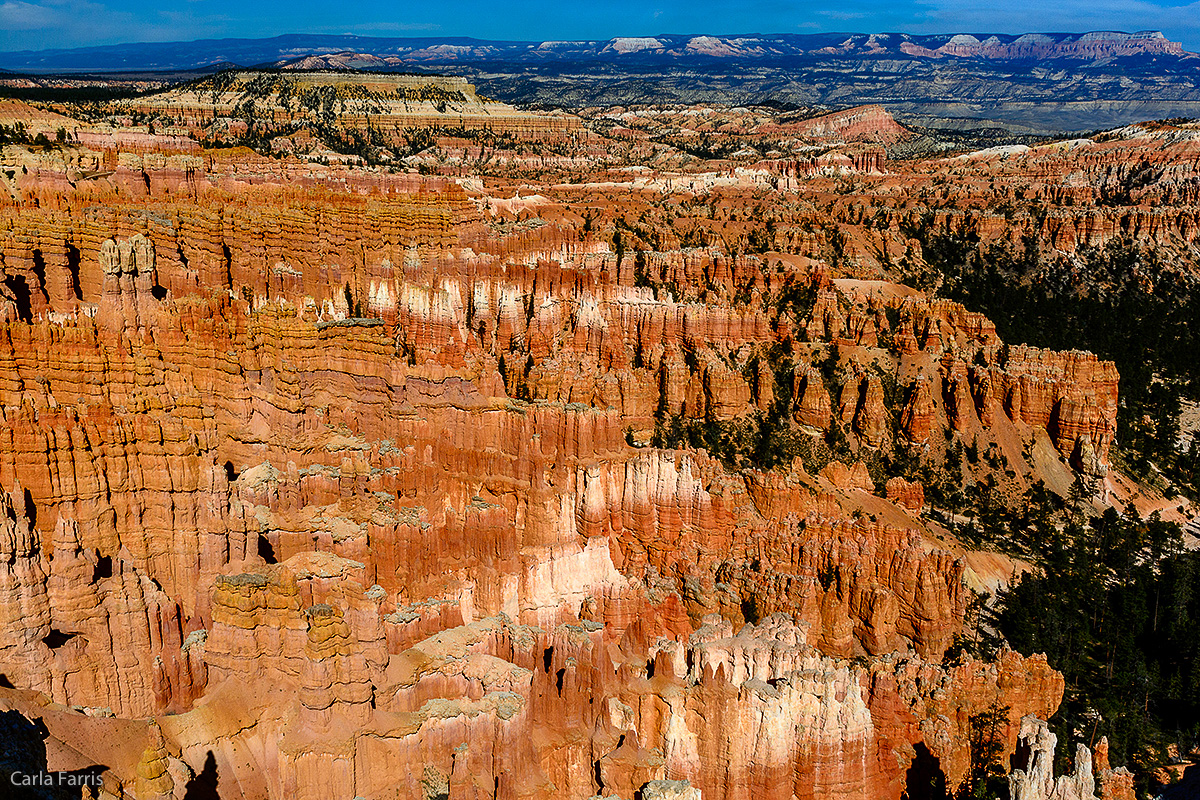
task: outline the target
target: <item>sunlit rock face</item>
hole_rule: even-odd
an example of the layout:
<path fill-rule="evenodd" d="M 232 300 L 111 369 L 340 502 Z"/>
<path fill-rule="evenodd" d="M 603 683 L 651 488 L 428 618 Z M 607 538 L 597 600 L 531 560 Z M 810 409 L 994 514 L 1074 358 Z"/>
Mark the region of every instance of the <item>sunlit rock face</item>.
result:
<path fill-rule="evenodd" d="M 400 173 L 219 150 L 186 152 L 154 133 L 136 154 L 94 130 L 60 155 L 32 153 L 0 215 L 0 708 L 45 720 L 53 769 L 103 764 L 107 791 L 176 799 L 214 781 L 222 798 L 752 798 L 756 800 L 900 798 L 919 753 L 957 787 L 970 771 L 970 717 L 996 704 L 1010 710 L 999 734 L 1007 758 L 1061 702 L 1064 681 L 1040 656 L 942 662 L 970 603 L 963 546 L 930 527 L 921 480 L 880 472 L 884 459 L 943 457 L 944 443 L 965 443 L 1012 463 L 1012 490 L 1076 469 L 1103 476 L 1116 432 L 1119 375 L 1091 354 L 1005 346 L 989 320 L 963 306 L 829 264 L 831 234 L 813 227 L 809 202 L 768 251 L 721 246 L 653 216 L 712 181 L 712 221 L 738 237 L 770 170 L 691 176 L 677 198 L 664 178 L 596 170 L 598 180 L 514 188 L 489 177 Z M 821 141 L 902 136 L 894 120 L 874 108 L 820 119 L 791 134 Z M 781 457 L 735 438 L 757 420 L 773 420 L 805 444 Z M 893 188 L 922 174 L 891 175 L 842 153 L 852 172 Z M 869 246 L 904 250 L 904 239 L 882 211 Z M 1012 784 L 1029 799 L 1048 786 L 1036 762 Z M 866 259 L 868 233 L 848 225 L 842 252 Z M 532 116 L 529 130 L 559 142 L 566 127 Z M 1127 785 L 1096 753 L 1113 798 Z M 630 243 L 618 249 L 611 235 L 619 215 Z M 1067 788 L 1086 798 L 1083 774 Z"/>

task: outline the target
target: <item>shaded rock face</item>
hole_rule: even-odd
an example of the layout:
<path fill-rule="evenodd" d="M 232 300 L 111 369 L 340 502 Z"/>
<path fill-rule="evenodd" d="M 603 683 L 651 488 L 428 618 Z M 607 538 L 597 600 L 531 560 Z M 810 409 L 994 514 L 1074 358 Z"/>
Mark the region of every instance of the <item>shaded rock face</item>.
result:
<path fill-rule="evenodd" d="M 38 206 L 5 207 L 3 270 L 34 290 L 0 322 L 0 634 L 1 707 L 44 718 L 59 759 L 76 752 L 106 766 L 113 793 L 186 797 L 190 786 L 216 786 L 222 798 L 634 798 L 899 798 L 919 745 L 957 786 L 969 770 L 968 719 L 997 701 L 1013 710 L 1002 739 L 1011 753 L 1023 715 L 1050 716 L 1061 702 L 1063 679 L 1040 658 L 1005 652 L 993 663 L 941 664 L 967 608 L 963 563 L 920 529 L 921 484 L 893 478 L 880 498 L 866 458 L 998 424 L 1103 465 L 1114 431 L 1117 373 L 1090 355 L 1012 348 L 1006 353 L 986 318 L 894 287 L 837 283 L 820 267 L 795 268 L 786 278 L 814 304 L 806 319 L 773 318 L 759 302 L 724 302 L 737 288 L 782 279 L 761 260 L 687 247 L 621 259 L 537 199 L 473 198 L 451 181 L 356 171 L 291 174 L 292 162 L 155 161 L 150 152 L 77 191 L 46 183 Z M 631 445 L 668 426 L 738 424 L 770 412 L 796 421 L 813 444 L 852 438 L 860 458 L 737 470 L 702 450 Z M 703 303 L 671 290 L 700 285 L 718 299 Z M 557 222 L 513 228 L 531 208 Z"/>

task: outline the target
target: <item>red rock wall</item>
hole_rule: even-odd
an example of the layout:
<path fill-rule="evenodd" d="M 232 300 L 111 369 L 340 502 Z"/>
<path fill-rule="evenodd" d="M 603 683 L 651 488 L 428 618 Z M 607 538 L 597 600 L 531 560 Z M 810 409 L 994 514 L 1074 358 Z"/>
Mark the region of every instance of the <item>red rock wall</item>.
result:
<path fill-rule="evenodd" d="M 938 426 L 979 427 L 996 408 L 1070 452 L 1084 436 L 1106 448 L 1116 396 L 1116 372 L 1090 356 L 1012 349 L 1003 365 L 993 326 L 960 306 L 914 298 L 888 305 L 815 269 L 800 277 L 817 292 L 812 318 L 794 326 L 759 303 L 722 301 L 736 287 L 770 282 L 761 260 L 690 251 L 649 256 L 650 280 L 562 223 L 499 242 L 460 188 L 384 175 L 334 193 L 330 181 L 282 188 L 265 164 L 258 184 L 233 192 L 253 166 L 210 164 L 192 176 L 152 167 L 142 182 L 127 159 L 106 184 L 30 205 L 4 207 L 3 269 L 33 288 L 28 315 L 10 298 L 0 332 L 0 485 L 16 494 L 0 504 L 0 671 L 19 691 L 35 690 L 66 706 L 108 707 L 125 719 L 161 715 L 131 765 L 112 764 L 111 780 L 163 792 L 169 770 L 200 772 L 211 752 L 228 797 L 587 797 L 611 791 L 628 798 L 653 779 L 687 780 L 709 797 L 897 798 L 918 741 L 942 758 L 952 782 L 966 773 L 968 716 L 1001 697 L 1018 714 L 1049 714 L 1061 700 L 1062 680 L 1039 659 L 1006 654 L 995 664 L 938 665 L 966 609 L 962 562 L 936 546 L 876 491 L 865 464 L 732 472 L 702 452 L 630 445 L 667 417 L 734 421 L 762 411 L 787 389 L 747 356 L 786 343 L 798 362 L 789 414 L 820 432 L 843 420 L 865 451 L 933 437 Z M 925 376 L 895 437 L 888 407 L 892 379 L 862 357 L 890 334 L 901 377 Z M 830 385 L 814 364 L 836 345 L 847 352 Z M 888 496 L 913 510 L 920 485 L 888 485 Z"/>

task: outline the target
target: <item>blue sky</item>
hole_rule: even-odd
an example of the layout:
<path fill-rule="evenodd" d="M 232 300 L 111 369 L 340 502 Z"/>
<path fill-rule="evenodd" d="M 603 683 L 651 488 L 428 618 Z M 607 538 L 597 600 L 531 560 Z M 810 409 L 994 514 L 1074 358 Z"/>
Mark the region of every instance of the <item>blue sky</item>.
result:
<path fill-rule="evenodd" d="M 1200 50 L 1200 0 L 1185 4 L 1132 0 L 849 0 L 837 3 L 796 0 L 745 0 L 736 3 L 713 0 L 604 0 L 598 3 L 567 0 L 525 0 L 519 3 L 502 3 L 497 0 L 451 0 L 393 3 L 370 0 L 330 3 L 307 0 L 189 0 L 173 3 L 156 0 L 0 0 L 0 50 L 22 50 L 129 42 L 272 36 L 284 33 L 344 33 L 391 36 L 469 36 L 498 39 L 592 39 L 660 33 L 817 32 L 821 31 L 994 32 L 1064 31 L 1157 29 L 1194 51 Z"/>

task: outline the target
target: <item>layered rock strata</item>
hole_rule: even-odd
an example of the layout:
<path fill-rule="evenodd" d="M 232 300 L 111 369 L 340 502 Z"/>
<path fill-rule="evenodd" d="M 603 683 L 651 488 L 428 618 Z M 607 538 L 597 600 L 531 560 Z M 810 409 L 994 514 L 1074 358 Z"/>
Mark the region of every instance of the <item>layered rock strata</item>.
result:
<path fill-rule="evenodd" d="M 1063 680 L 1038 656 L 941 664 L 967 608 L 963 561 L 939 546 L 919 517 L 925 490 L 916 480 L 877 478 L 883 454 L 943 459 L 940 442 L 992 444 L 1016 465 L 1013 481 L 1032 483 L 1036 466 L 1020 459 L 1023 442 L 1101 470 L 1115 434 L 1118 375 L 1093 355 L 1005 347 L 985 317 L 886 283 L 836 278 L 820 263 L 695 247 L 623 253 L 584 232 L 573 202 L 515 196 L 491 202 L 446 179 L 221 158 L 124 152 L 98 180 L 24 174 L 14 204 L 1 206 L 0 418 L 0 705 L 45 720 L 49 739 L 105 765 L 110 792 L 173 798 L 214 781 L 222 798 L 594 797 L 899 798 L 918 751 L 932 753 L 952 786 L 968 775 L 970 717 L 998 702 L 1011 708 L 1001 739 L 1012 754 L 1023 716 L 1048 717 L 1062 700 Z M 764 419 L 792 420 L 809 453 L 765 470 L 690 446 L 684 434 L 738 433 Z"/>

